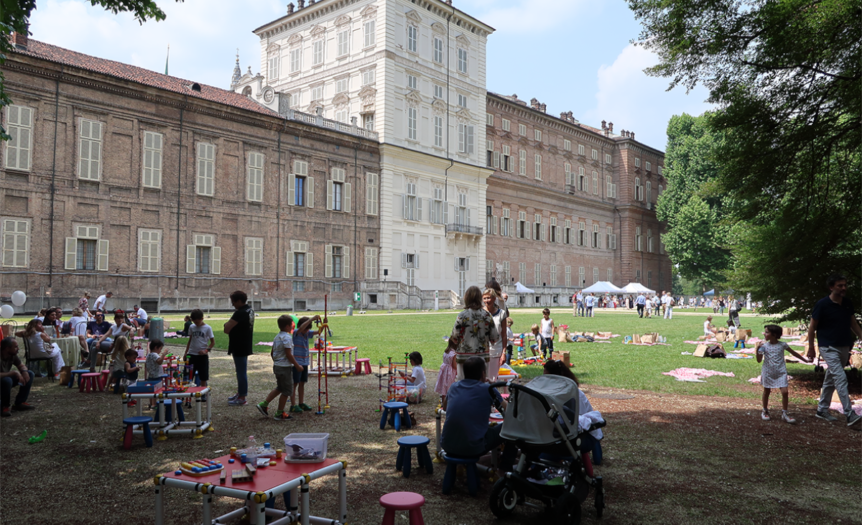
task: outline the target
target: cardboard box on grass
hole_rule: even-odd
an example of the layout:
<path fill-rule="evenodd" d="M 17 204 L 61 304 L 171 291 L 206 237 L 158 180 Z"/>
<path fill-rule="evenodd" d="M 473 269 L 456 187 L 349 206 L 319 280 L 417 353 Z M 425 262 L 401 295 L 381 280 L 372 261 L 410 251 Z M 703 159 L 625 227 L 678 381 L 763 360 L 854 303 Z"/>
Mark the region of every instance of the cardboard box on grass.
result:
<path fill-rule="evenodd" d="M 693 354 L 694 357 L 705 357 L 705 353 L 709 345 L 703 344 L 698 344 L 695 351 Z"/>
<path fill-rule="evenodd" d="M 727 338 L 727 333 L 723 332 L 718 332 L 715 337 L 716 337 L 716 341 L 721 342 L 725 342 Z"/>
<path fill-rule="evenodd" d="M 644 335 L 640 337 L 640 342 L 644 344 L 651 344 L 655 343 L 655 339 L 653 335 L 649 334 L 648 335 Z"/>
<path fill-rule="evenodd" d="M 553 351 L 552 354 L 552 359 L 557 360 L 563 361 L 566 366 L 570 366 L 570 351 Z"/>

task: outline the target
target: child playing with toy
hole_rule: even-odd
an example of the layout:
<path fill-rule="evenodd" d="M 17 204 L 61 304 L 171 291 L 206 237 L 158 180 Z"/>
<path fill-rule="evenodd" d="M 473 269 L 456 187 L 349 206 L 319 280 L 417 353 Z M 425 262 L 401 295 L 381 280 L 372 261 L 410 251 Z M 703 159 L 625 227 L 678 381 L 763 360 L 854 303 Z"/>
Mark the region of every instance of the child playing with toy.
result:
<path fill-rule="evenodd" d="M 435 392 L 442 397 L 441 406 L 445 411 L 446 406 L 447 396 L 449 388 L 455 381 L 457 374 L 457 369 L 455 361 L 455 356 L 459 341 L 456 337 L 450 337 L 448 341 L 448 345 L 445 351 L 435 387 Z"/>
<path fill-rule="evenodd" d="M 145 367 L 145 376 L 147 380 L 161 380 L 162 370 L 161 366 L 164 360 L 164 356 L 162 355 L 164 348 L 164 342 L 154 339 L 149 342 L 149 352 L 146 358 Z M 152 398 L 150 401 L 149 408 L 152 409 L 154 405 Z"/>
<path fill-rule="evenodd" d="M 114 383 L 114 393 L 116 394 L 120 393 L 121 382 L 124 378 L 129 383 L 137 381 L 138 375 L 140 368 L 136 365 L 137 356 L 137 352 L 129 347 L 124 353 L 123 369 L 114 371 L 113 373 Z M 134 402 L 130 402 L 130 406 L 134 406 Z"/>
<path fill-rule="evenodd" d="M 197 373 L 198 378 L 202 387 L 207 387 L 209 369 L 208 354 L 212 349 L 214 345 L 214 334 L 212 328 L 208 325 L 204 323 L 204 313 L 199 309 L 193 309 L 190 314 L 190 318 L 193 324 L 189 326 L 189 338 L 183 360 L 187 357 L 193 371 Z M 189 377 L 190 381 L 193 381 L 194 377 Z"/>
<path fill-rule="evenodd" d="M 513 324 L 513 320 L 510 316 L 506 320 L 507 325 L 506 330 L 507 345 L 506 350 L 506 358 L 505 363 L 510 366 L 513 352 L 513 347 L 515 339 L 512 329 Z"/>
<path fill-rule="evenodd" d="M 542 347 L 543 355 L 546 350 L 553 352 L 554 349 L 553 344 L 553 337 L 555 328 L 553 319 L 550 318 L 550 310 L 546 307 L 542 312 L 543 318 L 540 322 L 540 333 L 546 345 Z"/>
<path fill-rule="evenodd" d="M 110 378 L 110 383 L 113 384 L 114 389 L 114 393 L 118 393 L 119 381 L 115 378 L 122 378 L 125 368 L 125 352 L 132 348 L 126 336 L 119 336 L 113 343 L 113 350 L 110 357 L 110 362 L 109 369 L 111 373 Z"/>
<path fill-rule="evenodd" d="M 424 370 L 421 365 L 423 361 L 421 354 L 416 351 L 409 354 L 408 358 L 412 368 L 411 375 L 407 376 L 402 370 L 398 373 L 410 384 L 407 388 L 407 403 L 420 403 L 426 387 L 426 380 Z"/>
<path fill-rule="evenodd" d="M 531 331 L 536 341 L 536 345 L 530 345 L 531 350 L 534 356 L 538 355 L 537 351 L 540 351 L 543 357 L 546 358 L 548 344 L 544 337 L 540 333 L 540 328 L 538 324 L 533 324 L 531 327 Z"/>
<path fill-rule="evenodd" d="M 308 380 L 309 352 L 309 339 L 318 333 L 310 329 L 312 323 L 321 321 L 321 317 L 318 314 L 310 318 L 306 317 L 299 319 L 296 329 L 293 334 L 293 355 L 300 366 L 293 368 L 293 388 L 294 394 L 292 398 L 300 403 L 291 407 L 290 411 L 294 413 L 299 413 L 313 410 L 310 406 L 304 403 L 304 387 Z"/>
<path fill-rule="evenodd" d="M 763 362 L 761 377 L 761 383 L 763 387 L 761 418 L 765 421 L 771 420 L 768 410 L 769 397 L 772 388 L 780 389 L 782 397 L 782 420 L 793 425 L 796 421 L 787 414 L 788 404 L 788 381 L 784 353 L 786 351 L 804 362 L 808 362 L 808 360 L 793 350 L 785 343 L 778 341 L 783 333 L 782 327 L 775 325 L 765 325 L 763 335 L 766 342 L 758 342 L 756 346 L 757 362 Z"/>
<path fill-rule="evenodd" d="M 293 385 L 293 376 L 294 370 L 303 371 L 304 367 L 298 363 L 293 354 L 294 343 L 291 333 L 294 328 L 294 322 L 292 316 L 284 314 L 278 318 L 277 323 L 280 331 L 273 341 L 271 356 L 273 363 L 273 372 L 276 378 L 276 387 L 267 396 L 265 400 L 257 404 L 257 408 L 264 416 L 268 416 L 268 404 L 280 395 L 277 411 L 273 419 L 280 421 L 284 421 L 292 419 L 288 412 L 284 412 L 288 395 L 291 399 L 291 412 L 295 406 L 295 397 Z"/>

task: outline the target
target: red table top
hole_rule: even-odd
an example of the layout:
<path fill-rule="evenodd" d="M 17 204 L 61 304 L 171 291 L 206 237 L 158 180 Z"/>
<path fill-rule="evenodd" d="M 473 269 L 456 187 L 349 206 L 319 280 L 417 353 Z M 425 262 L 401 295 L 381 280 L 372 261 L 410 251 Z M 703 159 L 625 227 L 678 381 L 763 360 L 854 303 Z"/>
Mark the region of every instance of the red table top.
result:
<path fill-rule="evenodd" d="M 352 346 L 354 347 L 342 346 L 338 346 L 336 347 L 328 347 L 326 351 L 329 353 L 345 353 L 345 352 L 354 350 L 358 347 Z M 310 348 L 308 352 L 315 353 L 319 353 L 320 350 L 315 348 Z"/>
<path fill-rule="evenodd" d="M 277 465 L 257 468 L 256 473 L 249 482 L 232 483 L 231 478 L 231 471 L 243 469 L 244 465 L 238 459 L 232 464 L 228 462 L 230 454 L 215 458 L 206 458 L 222 463 L 227 471 L 226 480 L 223 486 L 220 482 L 221 470 L 205 476 L 192 476 L 185 474 L 176 475 L 174 471 L 163 474 L 166 478 L 171 478 L 186 481 L 190 483 L 210 483 L 214 485 L 252 492 L 267 491 L 294 479 L 339 462 L 334 459 L 327 459 L 319 463 L 286 463 L 283 459 L 275 459 Z"/>
<path fill-rule="evenodd" d="M 188 388 L 185 392 L 167 392 L 173 394 L 174 393 L 193 394 L 199 392 L 201 392 L 208 387 L 197 386 L 193 386 Z M 161 393 L 165 393 L 165 387 L 161 386 L 152 393 L 156 394 Z"/>

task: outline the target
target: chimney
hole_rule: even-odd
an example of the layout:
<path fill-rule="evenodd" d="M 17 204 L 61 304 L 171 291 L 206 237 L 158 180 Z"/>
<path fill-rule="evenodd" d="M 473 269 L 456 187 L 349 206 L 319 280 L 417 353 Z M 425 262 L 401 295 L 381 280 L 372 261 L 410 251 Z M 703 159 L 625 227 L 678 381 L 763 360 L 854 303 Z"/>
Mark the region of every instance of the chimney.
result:
<path fill-rule="evenodd" d="M 23 33 L 15 32 L 12 33 L 12 43 L 16 49 L 21 50 L 26 50 L 28 46 L 28 28 Z"/>
<path fill-rule="evenodd" d="M 601 128 L 602 130 L 606 130 L 607 128 L 607 124 L 605 120 L 601 121 Z"/>
<path fill-rule="evenodd" d="M 613 134 L 613 124 L 611 121 L 608 125 L 609 131 L 609 133 Z"/>
<path fill-rule="evenodd" d="M 635 134 L 634 132 L 630 132 L 630 138 L 634 140 L 635 138 Z"/>
<path fill-rule="evenodd" d="M 288 15 L 293 13 L 295 8 L 294 4 L 293 3 L 289 3 L 287 6 L 287 13 Z"/>
<path fill-rule="evenodd" d="M 530 101 L 530 105 L 532 109 L 534 109 L 538 110 L 539 108 L 539 103 L 537 99 L 536 98 L 532 98 Z"/>
<path fill-rule="evenodd" d="M 626 130 L 622 129 L 624 130 L 621 130 L 621 136 L 626 138 L 627 134 Z"/>
<path fill-rule="evenodd" d="M 544 113 L 546 113 L 546 104 L 542 103 L 538 106 L 540 106 L 540 110 Z"/>
<path fill-rule="evenodd" d="M 299 9 L 303 9 L 305 6 L 305 0 L 297 0 L 297 8 Z"/>

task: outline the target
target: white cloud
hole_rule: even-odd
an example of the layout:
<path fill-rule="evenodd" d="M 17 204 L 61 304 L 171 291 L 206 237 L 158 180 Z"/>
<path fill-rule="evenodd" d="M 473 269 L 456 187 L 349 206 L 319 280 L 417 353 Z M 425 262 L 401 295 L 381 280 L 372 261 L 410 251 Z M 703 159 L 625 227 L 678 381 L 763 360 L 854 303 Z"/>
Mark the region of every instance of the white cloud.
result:
<path fill-rule="evenodd" d="M 589 4 L 586 0 L 485 0 L 487 1 L 467 2 L 471 4 L 470 8 L 457 6 L 458 8 L 474 15 L 478 19 L 495 28 L 497 33 L 509 35 L 541 32 L 569 22 Z"/>
<path fill-rule="evenodd" d="M 614 130 L 617 134 L 623 129 L 635 132 L 638 141 L 663 150 L 666 143 L 666 125 L 671 116 L 683 112 L 698 115 L 712 106 L 704 101 L 708 97 L 706 90 L 700 87 L 685 95 L 684 90 L 677 88 L 667 93 L 668 79 L 647 76 L 642 70 L 658 63 L 658 56 L 642 47 L 630 44 L 624 48 L 611 65 L 602 65 L 597 72 L 598 84 L 595 106 L 583 115 L 585 123 L 595 126 L 603 120 L 614 123 Z"/>

